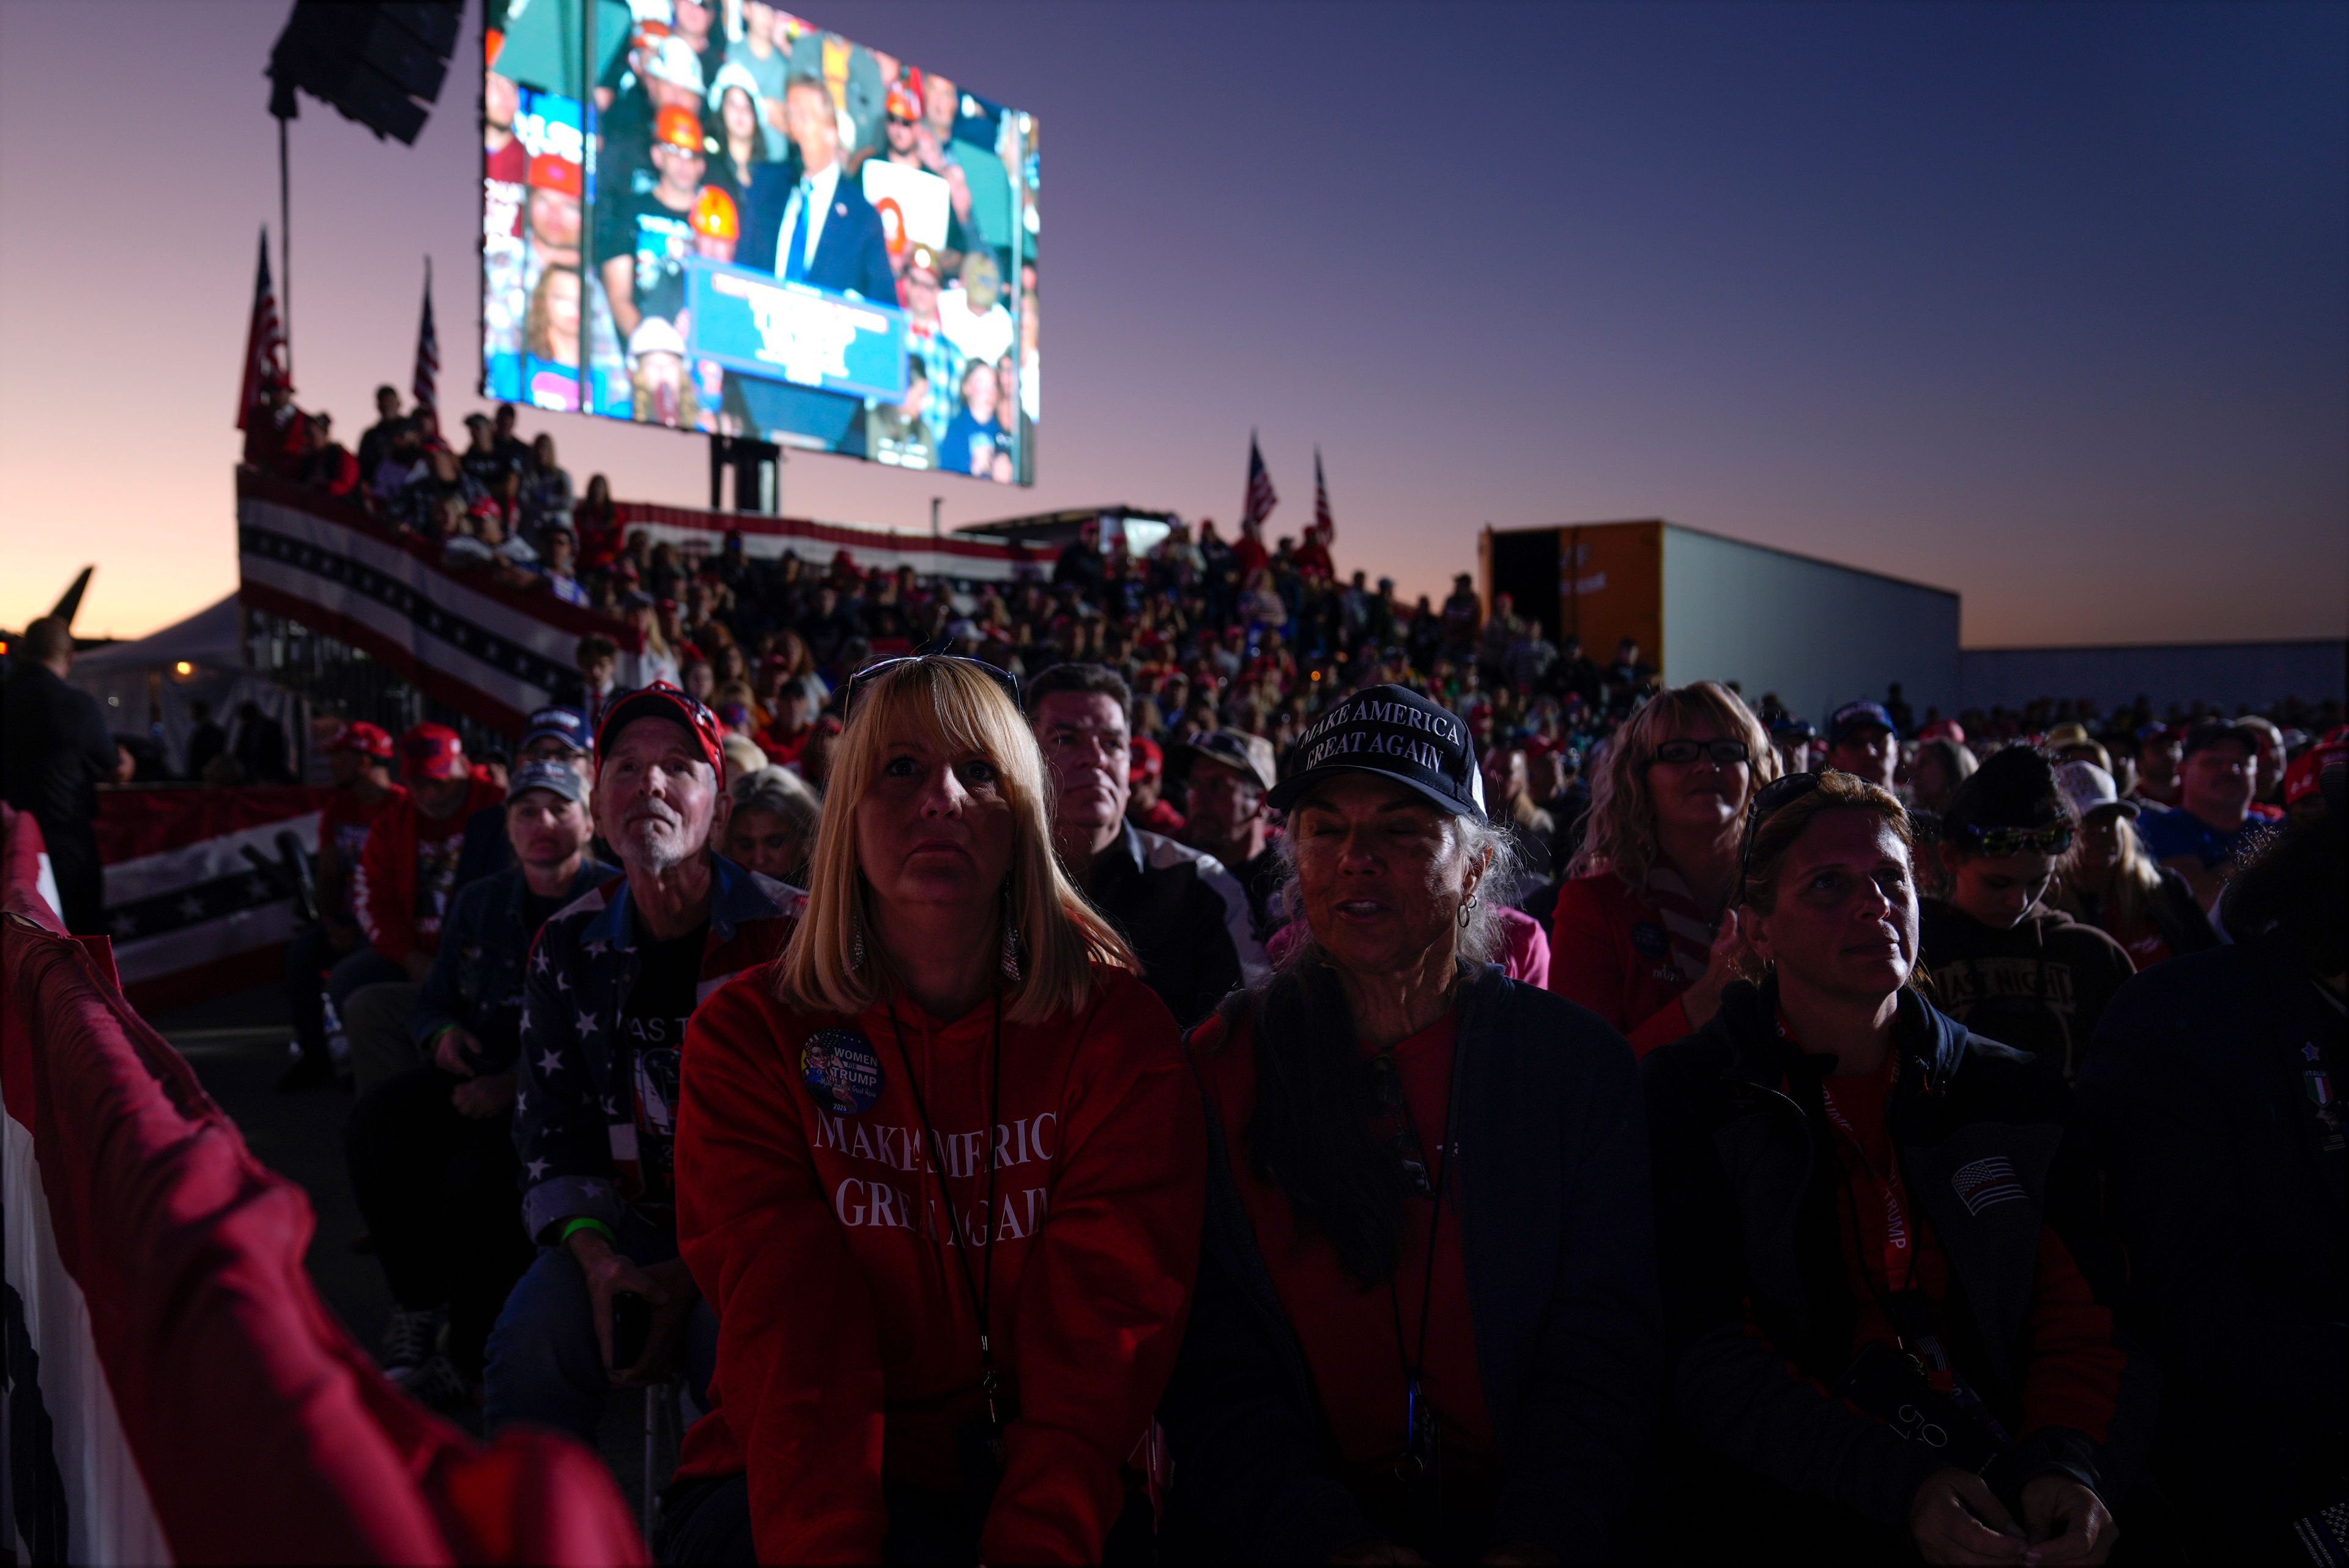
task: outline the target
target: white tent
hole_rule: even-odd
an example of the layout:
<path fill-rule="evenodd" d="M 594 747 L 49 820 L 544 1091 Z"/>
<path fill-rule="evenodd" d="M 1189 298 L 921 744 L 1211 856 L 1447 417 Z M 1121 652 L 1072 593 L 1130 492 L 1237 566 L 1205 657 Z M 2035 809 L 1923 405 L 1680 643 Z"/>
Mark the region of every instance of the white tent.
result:
<path fill-rule="evenodd" d="M 171 771 L 184 773 L 187 741 L 195 725 L 191 704 L 204 701 L 215 721 L 232 728 L 241 704 L 251 701 L 294 736 L 300 718 L 295 695 L 246 667 L 240 603 L 233 594 L 189 617 L 142 638 L 76 654 L 70 683 L 98 698 L 110 728 L 119 734 L 146 734 L 160 742 Z"/>

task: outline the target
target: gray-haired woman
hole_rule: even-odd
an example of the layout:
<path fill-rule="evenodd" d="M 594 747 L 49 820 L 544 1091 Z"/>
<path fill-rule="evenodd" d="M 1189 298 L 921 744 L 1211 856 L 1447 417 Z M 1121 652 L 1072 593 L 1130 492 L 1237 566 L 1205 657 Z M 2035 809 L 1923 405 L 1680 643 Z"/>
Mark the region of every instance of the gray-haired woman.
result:
<path fill-rule="evenodd" d="M 1297 772 L 1268 797 L 1287 813 L 1292 888 L 1310 934 L 1262 988 L 1244 994 L 1193 1035 L 1192 1054 L 1208 1103 L 1208 1220 L 1192 1322 L 1164 1411 L 1177 1466 L 1168 1528 L 1199 1555 L 1250 1561 L 1560 1561 L 1608 1553 L 1661 1376 L 1645 1137 L 1631 1049 L 1588 1011 L 1502 974 L 1495 906 L 1478 892 L 1506 868 L 1506 843 L 1486 817 L 1474 757 L 1461 721 L 1405 688 L 1381 685 L 1340 702 L 1299 737 Z"/>

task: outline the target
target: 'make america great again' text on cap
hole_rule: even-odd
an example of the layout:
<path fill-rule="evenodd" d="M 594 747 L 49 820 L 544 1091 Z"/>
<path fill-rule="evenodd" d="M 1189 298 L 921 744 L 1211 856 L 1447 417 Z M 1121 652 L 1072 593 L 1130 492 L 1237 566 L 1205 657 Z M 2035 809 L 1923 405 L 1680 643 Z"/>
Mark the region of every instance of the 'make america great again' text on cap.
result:
<path fill-rule="evenodd" d="M 1340 701 L 1303 732 L 1294 751 L 1299 771 L 1279 784 L 1267 798 L 1269 805 L 1283 811 L 1330 777 L 1344 773 L 1365 773 L 1390 777 L 1411 787 L 1453 815 L 1485 816 L 1481 780 L 1464 724 L 1450 711 L 1402 686 L 1385 683 Z"/>

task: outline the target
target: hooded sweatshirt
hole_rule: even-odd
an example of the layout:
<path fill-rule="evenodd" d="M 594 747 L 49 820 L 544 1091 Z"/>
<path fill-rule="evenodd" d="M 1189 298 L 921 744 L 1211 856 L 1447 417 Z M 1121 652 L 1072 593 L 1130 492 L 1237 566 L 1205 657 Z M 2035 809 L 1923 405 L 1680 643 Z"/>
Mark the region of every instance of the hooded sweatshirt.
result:
<path fill-rule="evenodd" d="M 1205 1139 L 1199 1096 L 1165 1006 L 1132 973 L 1099 967 L 1084 1010 L 1040 1023 L 1016 1023 L 988 1002 L 945 1024 L 902 999 L 852 1017 L 789 1011 L 774 997 L 771 967 L 747 972 L 715 993 L 693 1019 L 684 1056 L 677 1156 L 680 1251 L 720 1322 L 713 1408 L 688 1435 L 680 1477 L 748 1474 L 753 1536 L 761 1562 L 880 1562 L 886 1525 L 883 1481 L 957 1492 L 957 1428 L 986 1416 L 975 1295 L 987 1297 L 994 1361 L 1006 1384 L 1002 1475 L 979 1537 L 986 1562 L 1096 1563 L 1123 1501 L 1120 1466 L 1147 1432 L 1183 1333 L 1201 1241 Z"/>
<path fill-rule="evenodd" d="M 1921 908 L 1921 956 L 1930 976 L 1934 1004 L 1973 1033 L 2027 1053 L 2068 1082 L 2076 1075 L 2107 1002 L 2135 971 L 2127 953 L 2109 936 L 2043 904 L 2034 904 L 2014 927 L 1994 929 L 1943 899 L 1927 898 Z"/>

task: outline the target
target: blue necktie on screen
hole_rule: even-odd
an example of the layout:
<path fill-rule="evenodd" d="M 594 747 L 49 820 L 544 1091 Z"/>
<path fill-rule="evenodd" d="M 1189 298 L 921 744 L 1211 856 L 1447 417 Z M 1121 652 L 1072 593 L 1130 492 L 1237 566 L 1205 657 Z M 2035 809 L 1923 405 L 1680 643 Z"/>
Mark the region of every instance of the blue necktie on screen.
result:
<path fill-rule="evenodd" d="M 812 200 L 812 182 L 804 177 L 798 182 L 784 225 L 786 254 L 781 275 L 787 281 L 804 281 L 806 275 L 806 246 L 803 230 Z"/>

